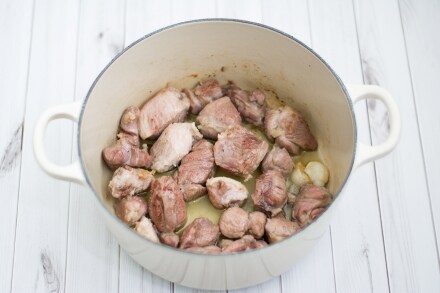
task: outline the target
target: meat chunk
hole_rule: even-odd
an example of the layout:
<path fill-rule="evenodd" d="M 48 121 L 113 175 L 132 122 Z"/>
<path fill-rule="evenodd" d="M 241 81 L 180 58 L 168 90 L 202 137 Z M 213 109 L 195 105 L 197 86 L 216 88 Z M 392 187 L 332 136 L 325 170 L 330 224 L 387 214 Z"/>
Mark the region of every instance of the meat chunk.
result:
<path fill-rule="evenodd" d="M 177 234 L 173 233 L 161 233 L 159 236 L 160 242 L 164 244 L 172 247 L 177 248 L 177 247 L 179 243 L 179 237 Z"/>
<path fill-rule="evenodd" d="M 206 105 L 201 111 L 196 119 L 196 123 L 200 131 L 205 137 L 216 140 L 219 133 L 224 131 L 231 125 L 241 124 L 241 119 L 240 114 L 232 103 L 229 97 L 223 97 Z"/>
<path fill-rule="evenodd" d="M 220 218 L 219 223 L 220 230 L 223 235 L 229 238 L 235 239 L 241 237 L 245 234 L 249 227 L 249 222 L 248 213 L 244 210 L 238 207 L 232 207 L 223 212 Z"/>
<path fill-rule="evenodd" d="M 267 246 L 264 241 L 257 241 L 253 236 L 249 235 L 246 235 L 241 238 L 231 243 L 223 248 L 222 247 L 222 252 L 227 253 L 244 251 L 248 250 L 261 248 Z"/>
<path fill-rule="evenodd" d="M 324 187 L 316 186 L 312 184 L 306 184 L 301 187 L 299 194 L 296 199 L 292 212 L 292 218 L 296 219 L 301 227 L 303 227 L 312 221 L 320 214 L 321 214 L 331 201 L 332 197 L 328 190 Z"/>
<path fill-rule="evenodd" d="M 214 175 L 214 169 L 215 165 L 213 151 L 213 145 L 206 140 L 203 139 L 194 144 L 190 153 L 183 157 L 180 165 L 174 175 L 174 177 L 179 185 L 184 197 L 185 201 L 191 201 L 206 193 L 206 189 L 203 185 L 206 183 L 207 179 Z"/>
<path fill-rule="evenodd" d="M 186 117 L 190 104 L 187 98 L 178 90 L 172 87 L 167 87 L 162 89 L 145 103 L 140 111 L 139 124 L 139 132 L 142 139 L 146 139 L 150 137 L 156 137 L 161 134 L 164 129 L 169 125 L 176 122 L 182 122 Z"/>
<path fill-rule="evenodd" d="M 159 237 L 158 239 L 157 233 L 149 218 L 143 217 L 142 218 L 139 222 L 137 222 L 134 228 L 135 231 L 143 237 L 153 242 L 159 242 Z"/>
<path fill-rule="evenodd" d="M 157 229 L 161 232 L 173 232 L 184 224 L 186 220 L 186 208 L 183 196 L 176 182 L 171 177 L 163 176 L 153 181 L 151 186 L 149 206 L 149 214 Z"/>
<path fill-rule="evenodd" d="M 231 85 L 228 90 L 227 94 L 240 113 L 243 118 L 248 122 L 253 124 L 257 126 L 262 126 L 265 112 L 265 101 L 266 97 L 263 91 L 256 89 L 250 93 L 247 91 L 241 89 L 235 85 Z"/>
<path fill-rule="evenodd" d="M 219 236 L 219 226 L 213 223 L 208 219 L 204 217 L 200 217 L 195 219 L 191 224 L 186 227 L 181 236 L 180 241 L 180 248 L 184 249 L 191 247 L 204 247 L 209 246 L 215 244 Z"/>
<path fill-rule="evenodd" d="M 235 174 L 248 177 L 256 170 L 266 154 L 268 150 L 268 144 L 252 132 L 239 125 L 234 125 L 229 127 L 226 131 L 218 135 L 218 140 L 214 146 L 214 155 L 216 164 L 226 170 Z"/>
<path fill-rule="evenodd" d="M 290 221 L 284 218 L 268 218 L 265 227 L 266 236 L 268 240 L 271 244 L 282 240 L 292 235 L 296 232 L 300 230 L 300 226 L 295 222 Z"/>
<path fill-rule="evenodd" d="M 109 183 L 108 188 L 111 195 L 115 198 L 119 198 L 136 194 L 147 190 L 154 178 L 153 174 L 147 170 L 141 169 L 137 169 L 126 166 L 119 168 L 115 171 L 111 180 Z"/>
<path fill-rule="evenodd" d="M 138 107 L 130 106 L 123 113 L 121 117 L 120 126 L 123 131 L 129 134 L 137 136 L 139 135 L 138 120 L 139 122 L 140 111 Z"/>
<path fill-rule="evenodd" d="M 277 109 L 270 109 L 266 111 L 266 115 L 264 123 L 266 135 L 271 138 L 281 147 L 284 147 L 291 155 L 295 155 L 299 154 L 301 148 L 309 151 L 316 150 L 318 146 L 316 139 L 311 132 L 307 123 L 300 113 L 299 113 L 288 106 L 284 106 Z"/>
<path fill-rule="evenodd" d="M 201 139 L 203 137 L 196 128 L 194 123 L 173 123 L 166 128 L 158 139 L 151 148 L 150 153 L 151 151 L 152 161 L 151 168 L 159 172 L 165 172 L 175 168 L 183 157 L 188 154 L 191 149 L 194 142 Z"/>
<path fill-rule="evenodd" d="M 198 253 L 209 254 L 216 254 L 221 253 L 221 248 L 218 248 L 220 247 L 213 245 L 209 245 L 211 246 L 201 247 L 190 247 L 184 250 Z"/>
<path fill-rule="evenodd" d="M 264 233 L 265 226 L 267 218 L 265 214 L 261 212 L 257 211 L 256 211 L 249 213 L 249 232 L 254 238 L 259 239 L 263 237 Z"/>
<path fill-rule="evenodd" d="M 139 139 L 137 135 L 131 135 L 127 133 L 122 132 L 118 134 L 118 139 L 112 146 L 108 147 L 103 150 L 103 158 L 109 168 L 114 170 L 122 166 L 140 167 L 149 168 L 151 164 L 151 157 L 148 152 L 145 144 L 143 149 L 139 149 Z"/>
<path fill-rule="evenodd" d="M 258 178 L 257 178 L 255 191 L 252 195 L 253 202 L 255 207 L 262 211 L 267 211 L 272 217 L 280 213 L 287 200 L 287 190 L 285 181 L 283 176 L 279 171 L 270 170 L 265 172 Z"/>
<path fill-rule="evenodd" d="M 214 207 L 219 209 L 226 208 L 234 206 L 241 206 L 248 196 L 248 191 L 246 187 L 240 182 L 227 177 L 216 177 L 208 179 L 206 185 L 207 189 L 209 198 Z"/>
<path fill-rule="evenodd" d="M 262 168 L 263 172 L 269 170 L 275 170 L 281 172 L 285 179 L 291 174 L 294 166 L 294 163 L 289 154 L 284 148 L 280 148 L 275 144 L 271 151 L 267 154 L 262 163 Z"/>
<path fill-rule="evenodd" d="M 192 114 L 197 114 L 209 103 L 223 96 L 223 92 L 217 80 L 212 79 L 205 82 L 200 83 L 196 86 L 194 90 L 186 89 L 183 90 L 184 95 L 187 97 L 190 103 L 190 109 L 189 109 Z"/>
<path fill-rule="evenodd" d="M 224 248 L 229 245 L 233 243 L 235 241 L 233 240 L 224 238 L 222 239 L 218 242 L 218 246 L 223 249 Z"/>
<path fill-rule="evenodd" d="M 147 210 L 147 205 L 146 201 L 142 198 L 137 196 L 129 196 L 124 198 L 117 203 L 115 207 L 115 213 L 120 219 L 126 223 L 131 226 L 135 224 L 138 221 L 146 214 Z"/>

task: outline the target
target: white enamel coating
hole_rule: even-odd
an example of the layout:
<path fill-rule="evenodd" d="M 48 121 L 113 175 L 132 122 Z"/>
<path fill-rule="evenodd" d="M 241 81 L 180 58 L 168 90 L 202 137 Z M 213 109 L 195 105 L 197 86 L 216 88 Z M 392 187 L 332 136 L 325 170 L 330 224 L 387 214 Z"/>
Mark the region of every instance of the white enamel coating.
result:
<path fill-rule="evenodd" d="M 387 93 L 376 87 L 350 87 L 354 102 L 369 97 L 382 100 L 390 109 L 390 137 L 387 142 L 376 147 L 360 146 L 355 160 L 356 131 L 354 114 L 349 96 L 342 83 L 324 61 L 298 41 L 272 29 L 251 23 L 229 20 L 209 20 L 184 23 L 164 29 L 142 39 L 130 46 L 103 71 L 93 85 L 84 104 L 79 123 L 79 145 L 80 163 L 87 181 L 95 193 L 96 205 L 108 227 L 125 251 L 138 263 L 160 277 L 190 287 L 205 289 L 236 289 L 263 282 L 283 273 L 312 248 L 326 230 L 352 168 L 384 155 L 396 145 L 400 127 L 397 109 Z M 242 87 L 250 89 L 257 87 L 277 93 L 283 102 L 299 110 L 306 118 L 319 143 L 319 151 L 324 163 L 330 168 L 331 176 L 328 188 L 336 197 L 333 203 L 310 225 L 290 238 L 260 250 L 224 255 L 204 255 L 186 252 L 148 241 L 131 230 L 114 215 L 113 204 L 106 196 L 107 186 L 111 173 L 100 158 L 102 149 L 114 141 L 121 113 L 128 105 L 140 105 L 155 92 L 169 83 L 179 88 L 193 87 L 199 79 L 206 79 L 214 76 L 222 83 L 232 79 Z M 54 177 L 78 182 L 85 182 L 78 163 L 65 167 L 56 166 L 49 162 L 44 154 L 42 141 L 45 127 L 51 119 L 66 118 L 76 121 L 80 104 L 52 109 L 43 114 L 35 129 L 34 146 L 37 160 L 45 171 Z"/>
<path fill-rule="evenodd" d="M 356 158 L 354 164 L 354 169 L 366 163 L 373 161 L 386 155 L 392 151 L 398 143 L 400 134 L 401 124 L 399 111 L 397 105 L 389 92 L 381 87 L 373 85 L 346 85 L 354 104 L 365 99 L 376 99 L 381 101 L 387 106 L 389 122 L 389 136 L 383 143 L 374 146 L 370 146 L 360 143 L 358 143 L 356 151 Z"/>
<path fill-rule="evenodd" d="M 75 161 L 69 165 L 64 166 L 60 166 L 53 163 L 47 158 L 44 148 L 44 141 L 43 143 L 44 136 L 47 126 L 52 120 L 59 119 L 67 119 L 78 122 L 81 107 L 83 102 L 80 101 L 69 104 L 61 105 L 50 108 L 44 111 L 40 116 L 35 126 L 33 142 L 34 152 L 37 161 L 41 167 L 46 173 L 55 178 L 74 182 L 85 185 L 86 181 L 82 170 L 79 161 Z"/>

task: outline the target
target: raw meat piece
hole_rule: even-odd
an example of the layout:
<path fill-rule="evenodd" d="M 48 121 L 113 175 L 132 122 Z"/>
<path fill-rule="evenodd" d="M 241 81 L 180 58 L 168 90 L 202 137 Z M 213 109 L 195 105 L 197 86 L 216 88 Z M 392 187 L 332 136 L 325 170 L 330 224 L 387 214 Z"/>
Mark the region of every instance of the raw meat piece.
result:
<path fill-rule="evenodd" d="M 280 213 L 287 201 L 287 190 L 285 180 L 283 176 L 279 171 L 270 170 L 265 172 L 258 178 L 257 178 L 255 191 L 252 195 L 253 202 L 255 207 L 262 211 L 268 212 L 272 217 Z"/>
<path fill-rule="evenodd" d="M 270 170 L 275 170 L 281 172 L 285 179 L 293 172 L 294 163 L 289 154 L 284 148 L 280 148 L 275 144 L 271 151 L 267 154 L 262 163 L 262 168 L 263 172 Z"/>
<path fill-rule="evenodd" d="M 265 214 L 261 212 L 257 211 L 256 211 L 249 213 L 249 232 L 254 238 L 259 239 L 263 237 L 264 233 L 264 229 L 266 222 L 267 218 Z"/>
<path fill-rule="evenodd" d="M 290 221 L 284 218 L 268 218 L 265 227 L 266 236 L 270 244 L 280 241 L 292 235 L 296 232 L 300 230 L 300 226 L 295 222 Z"/>
<path fill-rule="evenodd" d="M 311 222 L 320 214 L 321 214 L 331 201 L 332 197 L 328 190 L 324 187 L 316 186 L 312 184 L 306 184 L 302 186 L 294 204 L 292 212 L 292 218 L 296 219 L 301 227 L 303 227 Z"/>
<path fill-rule="evenodd" d="M 108 188 L 111 195 L 115 198 L 119 198 L 136 194 L 147 190 L 154 178 L 153 174 L 146 170 L 142 169 L 138 169 L 132 168 L 128 166 L 124 166 L 119 168 L 115 171 L 111 180 L 109 183 Z"/>
<path fill-rule="evenodd" d="M 238 207 L 232 207 L 223 212 L 220 218 L 219 223 L 220 231 L 225 237 L 234 239 L 242 237 L 247 231 L 249 227 L 248 213 L 244 210 Z"/>
<path fill-rule="evenodd" d="M 227 94 L 231 99 L 231 100 L 236 107 L 238 111 L 241 115 L 246 121 L 255 125 L 259 126 L 263 125 L 263 121 L 265 112 L 265 99 L 266 97 L 263 91 L 256 89 L 250 93 L 232 84 L 227 90 Z"/>
<path fill-rule="evenodd" d="M 230 207 L 235 206 L 241 206 L 248 196 L 248 192 L 246 187 L 240 182 L 227 177 L 216 177 L 208 179 L 206 185 L 207 189 L 209 198 L 214 207 L 221 209 Z"/>
<path fill-rule="evenodd" d="M 208 219 L 204 217 L 196 218 L 191 224 L 186 227 L 181 236 L 180 241 L 180 245 L 179 247 L 183 249 L 191 247 L 204 247 L 212 245 L 216 242 L 219 236 L 219 226 L 214 224 Z"/>
<path fill-rule="evenodd" d="M 115 214 L 122 220 L 126 223 L 131 226 L 135 224 L 138 221 L 146 214 L 147 210 L 147 204 L 143 198 L 136 196 L 129 196 L 124 198 L 117 203 L 115 207 Z"/>

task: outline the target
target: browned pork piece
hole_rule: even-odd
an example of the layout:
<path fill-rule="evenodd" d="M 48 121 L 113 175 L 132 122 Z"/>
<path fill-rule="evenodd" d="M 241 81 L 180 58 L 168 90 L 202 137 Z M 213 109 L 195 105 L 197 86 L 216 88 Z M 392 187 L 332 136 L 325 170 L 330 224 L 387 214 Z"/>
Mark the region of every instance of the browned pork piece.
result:
<path fill-rule="evenodd" d="M 161 233 L 159 236 L 160 242 L 167 245 L 172 247 L 177 248 L 177 247 L 179 243 L 179 237 L 177 234 L 170 232 L 172 233 Z"/>
<path fill-rule="evenodd" d="M 248 122 L 260 127 L 263 123 L 265 109 L 265 99 L 266 97 L 263 91 L 256 89 L 251 92 L 246 91 L 231 83 L 227 88 L 227 94 L 240 113 L 243 118 Z"/>
<path fill-rule="evenodd" d="M 191 247 L 204 247 L 209 246 L 215 244 L 219 236 L 219 226 L 213 223 L 208 219 L 204 217 L 200 217 L 195 219 L 192 223 L 185 228 L 181 236 L 180 240 L 180 244 L 179 248 L 183 249 Z"/>
<path fill-rule="evenodd" d="M 287 199 L 287 190 L 285 180 L 283 176 L 279 171 L 270 170 L 265 172 L 258 178 L 257 177 L 255 190 L 252 196 L 255 208 L 268 213 L 273 217 L 280 213 L 286 203 Z"/>
<path fill-rule="evenodd" d="M 208 179 L 214 175 L 214 167 L 215 167 L 213 151 L 213 145 L 206 140 L 202 139 L 193 145 L 191 152 L 184 157 L 183 158 L 180 165 L 174 175 L 174 177 L 179 185 L 184 197 L 185 201 L 191 201 L 201 196 L 206 193 L 206 189 L 204 185 Z"/>
<path fill-rule="evenodd" d="M 182 193 L 174 179 L 168 176 L 163 176 L 154 180 L 151 186 L 149 205 L 149 215 L 157 229 L 161 232 L 173 232 L 184 224 L 186 220 L 186 208 Z"/>
<path fill-rule="evenodd" d="M 294 166 L 294 163 L 289 154 L 284 148 L 280 148 L 275 144 L 271 151 L 267 154 L 262 163 L 262 168 L 263 172 L 269 170 L 275 170 L 280 172 L 286 178 L 291 174 Z"/>
<path fill-rule="evenodd" d="M 154 178 L 153 174 L 146 170 L 142 169 L 138 169 L 132 168 L 128 166 L 124 166 L 119 168 L 115 171 L 111 180 L 108 186 L 109 191 L 114 198 L 119 198 L 136 194 L 147 190 Z"/>
<path fill-rule="evenodd" d="M 208 190 L 208 195 L 210 200 L 214 207 L 221 209 L 230 207 L 235 206 L 241 206 L 248 196 L 248 192 L 246 187 L 240 182 L 227 177 L 215 177 L 207 180 L 206 186 Z"/>
<path fill-rule="evenodd" d="M 247 231 L 249 227 L 249 222 L 248 213 L 244 210 L 238 207 L 231 207 L 223 212 L 219 220 L 219 225 L 221 233 L 226 237 L 234 239 L 242 237 Z"/>
<path fill-rule="evenodd" d="M 184 250 L 188 251 L 206 254 L 216 254 L 221 253 L 221 248 L 218 248 L 220 247 L 213 245 L 209 245 L 211 246 L 201 247 L 190 247 Z"/>
<path fill-rule="evenodd" d="M 155 242 L 159 242 L 159 237 L 158 239 L 157 233 L 150 219 L 146 218 L 147 217 L 142 217 L 140 221 L 135 224 L 134 230 L 143 237 L 150 240 L 151 241 Z"/>
<path fill-rule="evenodd" d="M 123 131 L 129 134 L 133 135 L 137 137 L 139 134 L 138 122 L 139 120 L 140 111 L 138 107 L 130 106 L 123 113 L 121 117 L 120 126 Z"/>
<path fill-rule="evenodd" d="M 302 227 L 309 223 L 314 219 L 320 214 L 322 213 L 325 208 L 331 201 L 332 197 L 328 190 L 324 187 L 317 186 L 312 184 L 306 184 L 301 187 L 299 194 L 296 199 L 292 212 L 292 218 L 296 219 L 301 227 Z"/>
<path fill-rule="evenodd" d="M 124 198 L 117 203 L 115 207 L 115 214 L 122 220 L 126 223 L 131 226 L 135 224 L 138 221 L 146 214 L 147 210 L 147 205 L 146 201 L 142 198 L 137 196 L 129 196 Z"/>
<path fill-rule="evenodd" d="M 234 125 L 218 135 L 218 140 L 214 146 L 214 155 L 216 164 L 226 170 L 235 174 L 243 176 L 248 178 L 258 167 L 261 161 L 262 161 L 268 150 L 268 144 L 252 132 L 239 125 Z"/>
<path fill-rule="evenodd" d="M 265 227 L 266 238 L 270 244 L 280 241 L 292 235 L 296 232 L 300 230 L 300 226 L 295 222 L 290 221 L 284 218 L 279 217 L 277 218 L 267 219 Z"/>
<path fill-rule="evenodd" d="M 264 234 L 264 230 L 267 218 L 265 214 L 261 212 L 257 211 L 256 211 L 249 213 L 249 232 L 254 238 L 258 239 L 262 238 Z"/>
<path fill-rule="evenodd" d="M 189 100 L 190 104 L 190 109 L 189 109 L 192 114 L 197 114 L 209 103 L 223 96 L 222 88 L 220 86 L 217 80 L 213 79 L 200 83 L 196 86 L 194 90 L 188 89 L 184 89 L 183 92 Z"/>
<path fill-rule="evenodd" d="M 139 124 L 139 132 L 142 139 L 146 139 L 150 137 L 156 137 L 161 134 L 164 129 L 169 125 L 176 122 L 182 122 L 186 117 L 190 104 L 187 98 L 178 90 L 172 87 L 167 87 L 162 89 L 144 104 L 140 111 Z"/>
<path fill-rule="evenodd" d="M 261 240 L 257 241 L 253 236 L 249 235 L 246 235 L 241 238 L 229 244 L 222 248 L 222 252 L 225 253 L 238 252 L 247 250 L 263 248 L 263 247 L 268 246 L 266 242 Z"/>
<path fill-rule="evenodd" d="M 300 113 L 287 106 L 276 109 L 270 109 L 266 111 L 266 116 L 264 121 L 265 131 L 267 136 L 275 140 L 275 141 L 280 147 L 284 147 L 291 155 L 296 155 L 300 153 L 301 149 L 312 151 L 317 149 L 318 145 L 315 138 L 311 132 L 307 123 Z"/>
<path fill-rule="evenodd" d="M 183 157 L 189 153 L 194 143 L 202 138 L 202 136 L 199 132 L 194 123 L 173 123 L 166 128 L 151 148 L 150 152 L 153 159 L 152 160 L 151 168 L 159 172 L 166 172 L 176 167 Z"/>
<path fill-rule="evenodd" d="M 225 131 L 230 125 L 241 124 L 241 119 L 240 114 L 232 103 L 229 97 L 223 97 L 206 105 L 201 111 L 198 116 L 196 120 L 196 124 L 198 125 L 198 128 L 203 135 L 205 137 L 216 140 L 219 133 Z"/>
<path fill-rule="evenodd" d="M 151 157 L 148 152 L 145 144 L 141 150 L 139 147 L 139 139 L 137 135 L 132 135 L 121 131 L 118 135 L 118 139 L 113 145 L 108 147 L 103 150 L 103 156 L 104 160 L 109 167 L 114 170 L 122 166 L 141 167 L 149 168 L 151 164 Z"/>

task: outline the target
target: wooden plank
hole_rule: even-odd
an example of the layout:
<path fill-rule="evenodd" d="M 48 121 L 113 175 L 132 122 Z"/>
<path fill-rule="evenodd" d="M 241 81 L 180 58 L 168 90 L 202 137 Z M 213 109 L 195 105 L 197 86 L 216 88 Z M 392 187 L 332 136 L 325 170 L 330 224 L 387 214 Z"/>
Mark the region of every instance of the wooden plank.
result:
<path fill-rule="evenodd" d="M 65 292 L 118 292 L 119 263 L 119 247 L 116 240 L 106 228 L 94 205 L 94 195 L 90 188 L 72 184 L 70 191 L 69 220 L 66 277 L 66 283 Z M 81 3 L 79 27 L 75 96 L 76 101 L 84 99 L 90 86 L 98 74 L 113 57 L 122 50 L 124 43 L 125 0 L 113 0 L 111 1 L 85 1 Z M 73 140 L 76 147 L 77 132 L 74 131 Z M 73 160 L 77 160 L 77 151 L 73 149 Z"/>
<path fill-rule="evenodd" d="M 297 263 L 293 265 L 291 270 L 281 276 L 281 284 L 283 292 L 334 292 L 335 287 L 330 233 L 328 231 L 312 251 Z M 306 1 L 302 0 L 290 1 L 272 1 L 264 0 L 262 9 L 264 24 L 272 26 L 296 37 L 301 41 L 310 46 L 311 44 L 311 36 L 309 24 L 308 6 Z M 319 282 L 316 282 L 316 276 L 320 276 Z"/>
<path fill-rule="evenodd" d="M 69 183 L 53 179 L 46 175 L 37 164 L 34 158 L 32 146 L 33 127 L 39 114 L 45 109 L 51 106 L 73 101 L 75 73 L 78 10 L 78 1 L 50 1 L 38 0 L 35 4 L 30 61 L 25 119 L 23 137 L 22 163 L 16 233 L 16 240 L 12 284 L 12 292 L 43 292 L 64 290 L 67 236 L 67 228 L 69 189 Z M 56 163 L 65 164 L 70 162 L 72 143 L 72 124 L 59 121 L 51 124 L 46 134 L 46 151 L 50 159 Z"/>
<path fill-rule="evenodd" d="M 437 153 L 440 148 L 440 141 L 437 137 L 440 132 L 440 117 L 436 110 L 440 108 L 440 84 L 437 79 L 440 75 L 440 40 L 438 37 L 440 29 L 440 3 L 439 1 L 400 1 L 400 11 L 408 57 L 411 79 L 412 83 L 419 129 L 421 137 L 422 149 L 424 156 L 425 171 L 427 175 L 428 189 L 430 195 L 431 207 L 436 235 L 437 250 L 440 250 L 439 240 L 440 236 L 440 187 L 439 177 L 440 179 L 440 158 Z"/>
<path fill-rule="evenodd" d="M 401 20 L 397 1 L 356 1 L 356 13 L 362 62 L 365 81 L 369 83 L 378 84 L 388 89 L 394 97 L 401 111 L 402 133 L 399 145 L 391 155 L 375 163 L 377 178 L 390 288 L 392 292 L 440 292 L 439 265 L 429 199 L 424 167 L 417 117 L 412 90 Z M 385 138 L 388 132 L 386 125 L 386 112 L 382 105 L 370 102 L 369 109 L 373 141 L 377 143 Z M 423 59 L 417 59 L 428 67 L 432 65 L 430 56 L 438 56 L 438 52 L 424 50 Z M 430 123 L 435 124 L 434 119 L 438 116 L 430 115 Z M 404 13 L 411 15 L 415 11 L 411 8 Z M 421 44 L 412 43 L 419 51 Z M 425 114 L 434 114 L 421 112 L 419 118 Z M 427 101 L 432 108 L 436 105 Z M 419 20 L 426 16 L 419 14 Z M 434 14 L 431 14 L 431 19 L 435 19 Z M 423 76 L 428 73 L 434 72 L 423 72 Z"/>
<path fill-rule="evenodd" d="M 369 164 L 353 172 L 342 196 L 342 200 L 331 226 L 333 248 L 336 291 L 349 292 L 373 291 L 382 292 L 388 291 L 388 284 L 378 202 L 377 204 L 376 183 L 373 165 Z M 359 84 L 363 82 L 352 2 L 348 0 L 339 2 L 317 1 L 310 2 L 310 18 L 313 44 L 313 48 L 328 61 L 345 82 Z M 356 106 L 356 116 L 358 131 L 358 137 L 361 142 L 370 143 L 369 128 L 365 103 Z"/>
<path fill-rule="evenodd" d="M 17 209 L 20 175 L 22 141 L 23 121 L 27 83 L 27 77 L 31 36 L 31 28 L 33 12 L 33 0 L 9 2 L 4 1 L 0 2 L 0 34 L 7 45 L 0 46 L 0 90 L 0 116 L 3 120 L 0 124 L 0 132 L 2 136 L 0 140 L 0 182 L 2 198 L 2 213 L 0 213 L 0 233 L 2 239 L 0 243 L 0 258 L 2 262 L 0 269 L 0 286 L 6 293 L 10 291 L 13 263 Z"/>
<path fill-rule="evenodd" d="M 126 46 L 141 37 L 155 30 L 165 26 L 171 24 L 171 4 L 170 0 L 160 1 L 147 0 L 149 1 L 138 0 L 134 1 L 131 0 L 126 2 L 126 11 L 125 44 Z M 120 257 L 119 292 L 172 292 L 173 284 L 159 277 L 144 269 L 130 258 L 125 252 L 121 250 Z"/>

